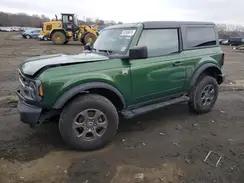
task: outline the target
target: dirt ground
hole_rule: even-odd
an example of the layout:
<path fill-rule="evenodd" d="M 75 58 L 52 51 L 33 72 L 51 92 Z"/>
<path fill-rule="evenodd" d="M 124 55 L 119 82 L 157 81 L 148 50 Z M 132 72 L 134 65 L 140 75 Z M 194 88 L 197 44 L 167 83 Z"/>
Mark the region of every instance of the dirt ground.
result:
<path fill-rule="evenodd" d="M 61 183 L 66 182 L 77 183 L 132 183 L 136 182 L 159 183 L 244 183 L 244 177 L 244 61 L 244 53 L 231 50 L 228 46 L 223 48 L 226 54 L 225 66 L 224 70 L 227 76 L 225 83 L 221 88 L 218 101 L 212 112 L 202 115 L 196 115 L 189 113 L 186 104 L 174 105 L 139 117 L 132 120 L 121 120 L 118 134 L 110 144 L 102 150 L 82 152 L 72 150 L 65 146 L 58 131 L 56 123 L 49 123 L 34 129 L 20 122 L 16 107 L 15 90 L 18 84 L 16 67 L 29 57 L 46 54 L 61 53 L 72 54 L 81 52 L 82 48 L 78 42 L 62 46 L 55 46 L 48 42 L 40 42 L 36 40 L 24 40 L 16 33 L 0 33 L 0 183 L 37 183 L 56 182 Z M 209 151 L 213 151 L 205 163 L 204 160 Z M 220 157 L 220 162 L 217 167 L 215 166 Z"/>

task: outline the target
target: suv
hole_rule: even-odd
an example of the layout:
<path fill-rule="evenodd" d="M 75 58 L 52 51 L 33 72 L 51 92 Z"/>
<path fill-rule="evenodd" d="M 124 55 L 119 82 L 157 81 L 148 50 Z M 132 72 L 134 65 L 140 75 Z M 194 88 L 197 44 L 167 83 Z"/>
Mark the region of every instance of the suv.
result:
<path fill-rule="evenodd" d="M 211 23 L 183 22 L 145 22 L 141 23 L 116 25 L 105 28 L 89 51 L 76 55 L 66 55 L 60 54 L 36 57 L 29 59 L 19 67 L 20 85 L 18 92 L 19 100 L 18 108 L 22 122 L 35 126 L 54 116 L 59 116 L 59 130 L 64 141 L 75 149 L 94 149 L 102 147 L 114 137 L 118 128 L 119 116 L 126 118 L 131 118 L 150 111 L 176 103 L 188 102 L 190 110 L 196 113 L 205 113 L 210 111 L 215 104 L 218 94 L 218 85 L 223 82 L 223 75 L 221 69 L 224 62 L 224 54 L 219 46 L 217 33 L 215 25 Z"/>

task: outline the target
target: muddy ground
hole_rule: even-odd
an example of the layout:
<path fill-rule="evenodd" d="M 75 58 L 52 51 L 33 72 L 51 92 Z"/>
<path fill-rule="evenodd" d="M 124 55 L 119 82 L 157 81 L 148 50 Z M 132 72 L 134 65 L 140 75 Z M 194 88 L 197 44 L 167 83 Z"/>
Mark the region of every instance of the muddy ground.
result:
<path fill-rule="evenodd" d="M 228 47 L 223 48 L 226 54 L 225 69 L 227 76 L 226 82 L 222 87 L 217 103 L 212 112 L 202 115 L 196 115 L 189 113 L 186 104 L 176 105 L 152 112 L 132 120 L 121 120 L 119 131 L 113 142 L 103 149 L 98 151 L 82 152 L 72 150 L 65 146 L 60 136 L 55 123 L 46 124 L 37 128 L 32 129 L 20 122 L 16 107 L 16 100 L 13 96 L 18 83 L 16 68 L 27 58 L 38 55 L 58 53 L 65 53 L 69 54 L 80 53 L 82 49 L 78 42 L 62 46 L 55 46 L 48 42 L 40 42 L 36 40 L 27 40 L 23 39 L 15 33 L 0 33 L 0 183 L 16 182 L 37 183 L 55 182 L 103 183 L 122 183 L 145 182 L 155 183 L 159 182 L 168 183 L 184 182 L 189 183 L 244 183 L 244 93 L 243 88 L 244 82 L 244 53 L 233 51 Z M 214 152 L 205 163 L 203 160 L 210 150 Z M 215 164 L 221 156 L 220 162 L 216 168 Z"/>

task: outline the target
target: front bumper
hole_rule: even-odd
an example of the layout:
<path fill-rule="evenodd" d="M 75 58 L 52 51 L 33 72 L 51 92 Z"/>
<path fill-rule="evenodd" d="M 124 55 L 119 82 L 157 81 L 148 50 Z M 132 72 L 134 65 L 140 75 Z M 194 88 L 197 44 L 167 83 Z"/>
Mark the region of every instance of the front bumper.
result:
<path fill-rule="evenodd" d="M 19 98 L 18 106 L 18 110 L 20 114 L 20 119 L 21 121 L 30 125 L 34 127 L 35 126 L 39 123 L 40 118 L 42 110 L 42 108 L 38 106 L 31 104 L 27 103 L 23 98 L 19 92 L 17 92 L 17 94 Z"/>

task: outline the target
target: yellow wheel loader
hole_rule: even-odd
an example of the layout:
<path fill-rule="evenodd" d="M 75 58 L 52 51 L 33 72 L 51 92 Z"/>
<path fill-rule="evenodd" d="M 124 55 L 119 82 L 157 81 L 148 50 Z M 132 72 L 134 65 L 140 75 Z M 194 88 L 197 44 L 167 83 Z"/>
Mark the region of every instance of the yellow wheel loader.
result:
<path fill-rule="evenodd" d="M 48 22 L 43 22 L 43 27 L 41 33 L 42 36 L 51 39 L 54 44 L 63 45 L 61 44 L 66 44 L 71 40 L 79 41 L 84 45 L 88 44 L 93 44 L 98 36 L 98 32 L 97 27 L 95 27 L 83 24 L 79 25 L 78 22 L 77 17 L 73 14 L 60 14 L 62 15 L 62 19 L 60 21 L 56 19 Z"/>

